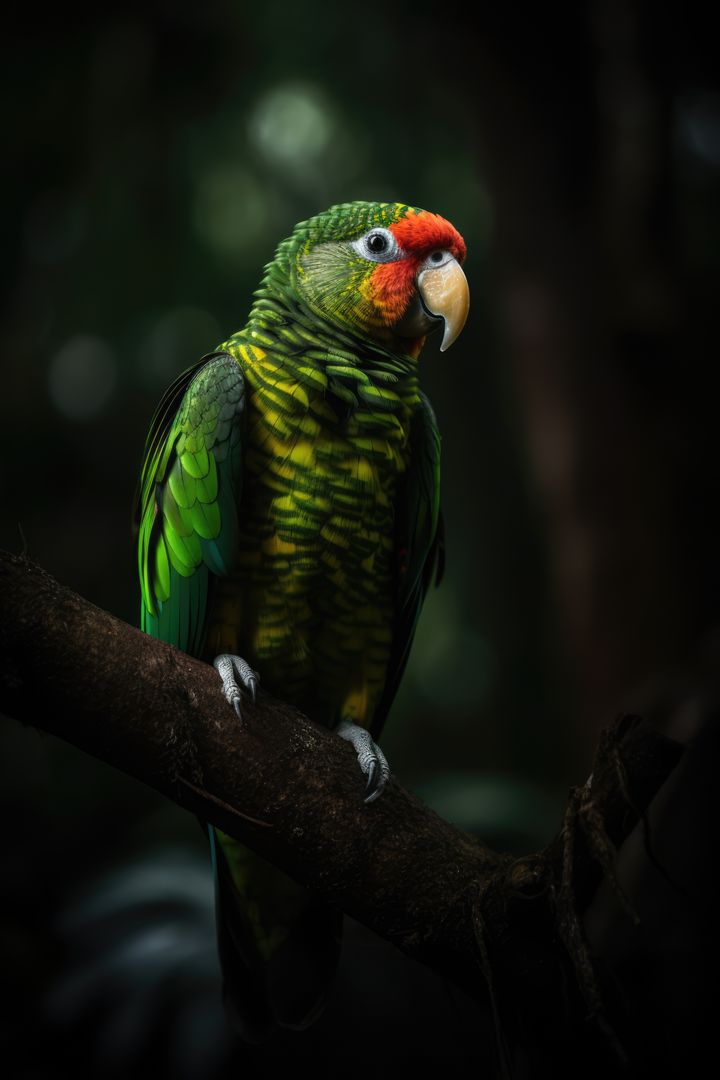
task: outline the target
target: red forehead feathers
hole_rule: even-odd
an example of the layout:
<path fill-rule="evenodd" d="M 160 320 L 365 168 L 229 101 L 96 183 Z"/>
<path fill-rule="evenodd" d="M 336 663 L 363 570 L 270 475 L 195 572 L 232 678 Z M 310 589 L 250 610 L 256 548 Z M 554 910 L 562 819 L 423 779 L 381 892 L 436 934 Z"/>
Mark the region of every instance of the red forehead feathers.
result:
<path fill-rule="evenodd" d="M 409 214 L 389 227 L 402 249 L 408 253 L 417 255 L 428 253 L 434 249 L 448 249 L 460 263 L 465 259 L 466 247 L 463 238 L 450 222 L 439 215 L 426 211 L 416 214 Z"/>

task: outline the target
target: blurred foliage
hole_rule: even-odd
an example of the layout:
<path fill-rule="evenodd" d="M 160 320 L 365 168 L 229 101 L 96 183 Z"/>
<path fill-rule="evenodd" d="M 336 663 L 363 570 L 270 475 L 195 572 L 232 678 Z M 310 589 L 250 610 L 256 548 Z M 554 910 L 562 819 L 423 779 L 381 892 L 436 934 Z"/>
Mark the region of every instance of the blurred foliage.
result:
<path fill-rule="evenodd" d="M 0 491 L 0 545 L 29 555 L 93 602 L 134 623 L 138 606 L 129 514 L 146 431 L 156 402 L 174 376 L 243 323 L 263 265 L 295 222 L 337 201 L 398 199 L 441 212 L 465 234 L 473 308 L 465 333 L 447 357 L 431 342 L 422 360 L 422 378 L 443 432 L 443 499 L 448 535 L 447 580 L 429 599 L 385 742 L 395 773 L 455 820 L 500 845 L 534 846 L 549 838 L 569 784 L 585 776 L 598 715 L 587 708 L 595 685 L 609 688 L 601 707 L 621 707 L 615 691 L 677 657 L 708 620 L 718 584 L 712 532 L 700 531 L 698 461 L 708 474 L 704 392 L 691 395 L 676 362 L 703 363 L 720 255 L 720 106 L 713 55 L 698 15 L 674 4 L 662 14 L 639 2 L 586 3 L 556 10 L 487 8 L 473 31 L 457 6 L 371 0 L 358 9 L 329 2 L 111 3 L 92 11 L 17 12 L 4 43 L 3 289 Z M 0 1039 L 33 1029 L 33 1007 L 64 968 L 63 950 L 50 919 L 87 877 L 137 858 L 149 839 L 203 849 L 196 825 L 135 784 L 55 741 L 5 722 L 0 726 L 4 854 L 3 979 L 15 1002 Z M 611 537 L 623 574 L 614 578 L 587 538 Z M 567 349 L 570 317 L 586 327 L 586 352 Z M 658 259 L 685 291 L 656 286 Z M 625 517 L 635 507 L 642 520 L 637 549 Z M 621 641 L 625 666 L 603 648 L 614 635 Z M 656 596 L 674 574 L 678 586 L 662 606 Z M 594 459 L 577 453 L 583 437 L 598 448 Z M 555 282 L 550 303 L 537 283 Z M 562 491 L 576 459 L 585 465 Z M 622 514 L 609 493 L 623 488 Z"/>

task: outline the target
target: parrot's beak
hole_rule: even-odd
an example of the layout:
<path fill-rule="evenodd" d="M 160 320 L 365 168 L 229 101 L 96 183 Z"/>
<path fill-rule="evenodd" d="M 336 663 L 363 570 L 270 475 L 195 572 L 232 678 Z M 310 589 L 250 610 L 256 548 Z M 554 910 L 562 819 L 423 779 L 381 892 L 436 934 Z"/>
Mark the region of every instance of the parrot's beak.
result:
<path fill-rule="evenodd" d="M 455 258 L 451 257 L 439 267 L 430 266 L 421 271 L 417 280 L 418 289 L 423 306 L 430 316 L 444 319 L 444 332 L 440 350 L 444 352 L 451 346 L 460 334 L 465 324 L 469 309 L 469 290 L 467 280 L 461 267 Z"/>

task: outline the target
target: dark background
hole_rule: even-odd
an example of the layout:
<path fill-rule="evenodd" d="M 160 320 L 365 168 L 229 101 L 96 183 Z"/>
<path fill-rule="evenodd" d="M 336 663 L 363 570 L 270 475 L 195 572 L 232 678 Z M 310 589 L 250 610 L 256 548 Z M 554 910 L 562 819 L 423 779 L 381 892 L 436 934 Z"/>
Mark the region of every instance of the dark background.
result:
<path fill-rule="evenodd" d="M 499 847 L 528 851 L 548 840 L 559 822 L 568 788 L 586 777 L 598 732 L 617 712 L 635 707 L 660 677 L 686 663 L 715 633 L 719 598 L 715 370 L 720 256 L 720 112 L 716 40 L 700 3 L 654 5 L 628 0 L 560 5 L 479 5 L 473 29 L 460 5 L 423 2 L 339 7 L 329 2 L 106 4 L 93 15 L 16 13 L 3 47 L 3 309 L 0 398 L 0 546 L 27 554 L 94 603 L 133 623 L 139 610 L 129 516 L 145 435 L 155 404 L 172 377 L 242 325 L 263 265 L 298 219 L 349 199 L 398 200 L 441 212 L 466 238 L 473 310 L 463 336 L 446 356 L 429 343 L 421 371 L 443 434 L 443 499 L 448 537 L 447 580 L 427 602 L 409 668 L 383 742 L 396 775 L 444 814 Z M 228 1066 L 263 1069 L 263 1054 L 233 1048 L 224 1032 L 213 950 L 212 903 L 202 834 L 193 820 L 133 782 L 53 739 L 0 722 L 0 954 L 0 1054 L 24 1047 L 15 1075 L 114 1074 L 150 1061 L 156 1075 L 215 1075 Z M 461 999 L 354 927 L 337 1008 L 306 1052 L 344 1062 L 349 1012 L 371 1018 L 376 1041 L 351 1055 L 358 1068 L 383 1045 L 398 1060 L 441 1055 L 483 1067 L 492 1051 Z"/>

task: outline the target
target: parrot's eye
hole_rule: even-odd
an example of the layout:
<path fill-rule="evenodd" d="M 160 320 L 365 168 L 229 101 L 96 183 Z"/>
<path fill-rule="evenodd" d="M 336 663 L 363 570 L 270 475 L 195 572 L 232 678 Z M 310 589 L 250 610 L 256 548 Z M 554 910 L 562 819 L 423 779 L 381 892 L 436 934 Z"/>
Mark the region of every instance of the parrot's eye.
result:
<path fill-rule="evenodd" d="M 390 230 L 382 228 L 375 228 L 353 243 L 355 250 L 366 259 L 377 262 L 387 262 L 397 258 L 400 253 L 396 239 Z"/>
<path fill-rule="evenodd" d="M 380 233 L 372 234 L 367 238 L 367 246 L 369 250 L 376 254 L 385 252 L 388 246 L 388 242 L 387 237 Z"/>
<path fill-rule="evenodd" d="M 453 259 L 452 253 L 446 249 L 439 248 L 431 251 L 427 256 L 423 265 L 424 270 L 432 268 L 437 269 L 449 262 Z"/>

